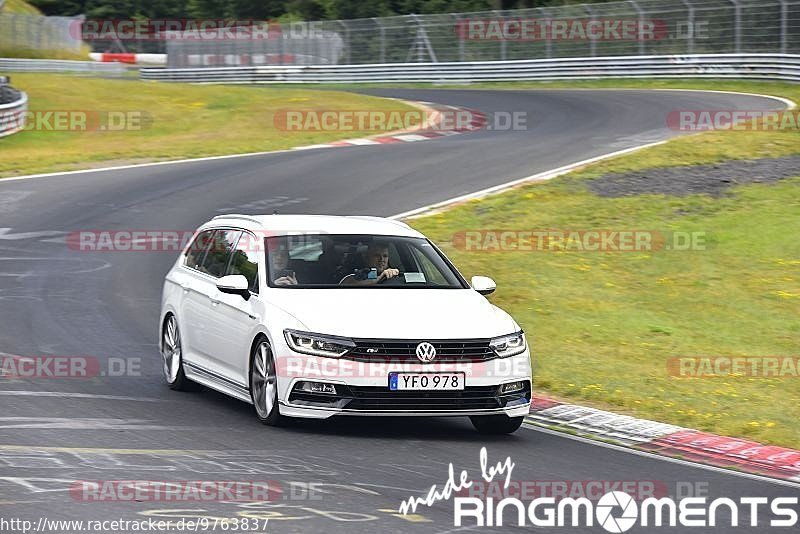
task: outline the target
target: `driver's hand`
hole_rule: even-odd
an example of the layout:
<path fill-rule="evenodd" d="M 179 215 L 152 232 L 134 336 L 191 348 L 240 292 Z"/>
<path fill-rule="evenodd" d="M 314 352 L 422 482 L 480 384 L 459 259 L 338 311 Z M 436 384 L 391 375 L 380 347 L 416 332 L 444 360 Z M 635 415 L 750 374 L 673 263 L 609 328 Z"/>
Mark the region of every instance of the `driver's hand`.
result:
<path fill-rule="evenodd" d="M 274 280 L 275 285 L 297 285 L 297 282 L 298 283 L 296 278 L 292 276 L 284 276 Z"/>
<path fill-rule="evenodd" d="M 392 268 L 388 268 L 381 273 L 377 280 L 378 281 L 384 280 L 386 279 L 390 279 L 399 275 L 399 270 L 397 269 Z"/>

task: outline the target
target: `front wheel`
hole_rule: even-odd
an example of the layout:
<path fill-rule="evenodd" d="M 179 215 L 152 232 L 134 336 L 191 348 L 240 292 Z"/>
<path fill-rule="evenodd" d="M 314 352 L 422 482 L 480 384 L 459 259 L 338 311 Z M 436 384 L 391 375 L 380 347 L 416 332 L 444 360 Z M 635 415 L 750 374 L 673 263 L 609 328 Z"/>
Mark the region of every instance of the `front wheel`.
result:
<path fill-rule="evenodd" d="M 516 431 L 522 424 L 524 417 L 511 417 L 504 415 L 491 415 L 489 416 L 471 416 L 470 420 L 477 431 L 482 434 L 510 434 Z"/>
<path fill-rule="evenodd" d="M 261 339 L 256 345 L 251 356 L 250 375 L 250 387 L 251 397 L 257 417 L 264 425 L 279 426 L 284 423 L 285 418 L 280 415 L 278 403 L 277 380 L 277 374 L 274 359 L 269 342 L 265 339 Z"/>
<path fill-rule="evenodd" d="M 163 361 L 163 371 L 165 380 L 170 388 L 174 390 L 191 390 L 193 385 L 191 381 L 185 376 L 183 367 L 181 337 L 177 321 L 174 315 L 170 315 L 164 325 L 162 335 L 161 349 Z"/>

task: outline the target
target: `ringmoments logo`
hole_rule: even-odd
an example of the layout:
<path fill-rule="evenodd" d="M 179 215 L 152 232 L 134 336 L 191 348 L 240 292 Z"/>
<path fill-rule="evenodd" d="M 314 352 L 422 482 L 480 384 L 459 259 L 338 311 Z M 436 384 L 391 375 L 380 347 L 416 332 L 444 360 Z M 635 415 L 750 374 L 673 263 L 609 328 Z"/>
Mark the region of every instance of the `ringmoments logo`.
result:
<path fill-rule="evenodd" d="M 537 527 L 592 526 L 596 524 L 608 532 L 617 533 L 625 532 L 637 525 L 645 527 L 717 527 L 722 528 L 745 527 L 751 524 L 766 525 L 773 527 L 796 527 L 798 520 L 798 497 L 786 497 L 771 499 L 756 497 L 743 497 L 739 499 L 721 498 L 710 500 L 705 497 L 690 497 L 677 501 L 671 498 L 648 498 L 639 503 L 629 494 L 619 491 L 612 491 L 605 494 L 595 503 L 586 498 L 565 498 L 557 501 L 553 496 L 534 499 L 527 503 L 513 497 L 500 500 L 455 497 L 454 502 L 454 523 L 455 527 L 468 526 L 532 526 Z M 750 511 L 750 521 L 744 521 L 741 516 L 743 511 Z"/>
<path fill-rule="evenodd" d="M 453 519 L 455 527 L 498 527 L 507 526 L 560 527 L 601 526 L 606 532 L 623 533 L 638 525 L 645 527 L 718 527 L 729 531 L 734 528 L 756 525 L 783 528 L 796 527 L 798 522 L 798 497 L 780 497 L 772 499 L 761 497 L 720 498 L 712 499 L 700 496 L 679 498 L 653 496 L 638 500 L 625 491 L 610 490 L 594 501 L 585 497 L 566 497 L 558 499 L 553 496 L 536 497 L 529 500 L 511 496 L 505 498 L 461 496 L 476 483 L 464 469 L 457 476 L 451 462 L 448 468 L 448 479 L 441 487 L 433 485 L 424 497 L 410 497 L 401 503 L 398 512 L 405 515 L 415 512 L 419 506 L 432 506 L 438 502 L 453 499 Z M 501 480 L 506 491 L 511 484 L 515 464 L 510 457 L 489 467 L 487 450 L 484 446 L 480 451 L 480 484 Z"/>

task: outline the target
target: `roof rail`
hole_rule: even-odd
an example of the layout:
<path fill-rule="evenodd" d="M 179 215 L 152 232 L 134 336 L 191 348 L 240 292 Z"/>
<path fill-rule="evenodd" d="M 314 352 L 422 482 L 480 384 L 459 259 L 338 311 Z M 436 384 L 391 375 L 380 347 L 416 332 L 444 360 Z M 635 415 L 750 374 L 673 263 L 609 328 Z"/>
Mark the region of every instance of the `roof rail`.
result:
<path fill-rule="evenodd" d="M 260 224 L 262 222 L 255 216 L 248 215 L 242 214 L 225 214 L 216 216 L 211 220 L 224 219 L 240 219 L 258 223 Z"/>
<path fill-rule="evenodd" d="M 408 224 L 400 220 L 396 219 L 389 218 L 376 216 L 369 216 L 357 215 L 355 216 L 348 216 L 348 218 L 352 218 L 366 220 L 376 220 L 391 223 L 404 228 L 411 228 Z"/>

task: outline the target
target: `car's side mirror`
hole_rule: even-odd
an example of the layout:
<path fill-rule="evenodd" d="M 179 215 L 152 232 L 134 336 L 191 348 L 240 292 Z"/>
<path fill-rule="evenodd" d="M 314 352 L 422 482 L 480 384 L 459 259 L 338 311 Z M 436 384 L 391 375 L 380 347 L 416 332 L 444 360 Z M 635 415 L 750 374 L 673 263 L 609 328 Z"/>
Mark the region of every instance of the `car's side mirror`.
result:
<path fill-rule="evenodd" d="M 223 293 L 240 295 L 246 300 L 250 299 L 249 283 L 246 277 L 242 275 L 229 275 L 223 277 L 218 280 L 216 285 L 219 291 Z"/>
<path fill-rule="evenodd" d="M 473 276 L 471 279 L 471 285 L 474 290 L 483 295 L 488 295 L 494 292 L 496 288 L 496 284 L 493 279 L 485 276 Z"/>

